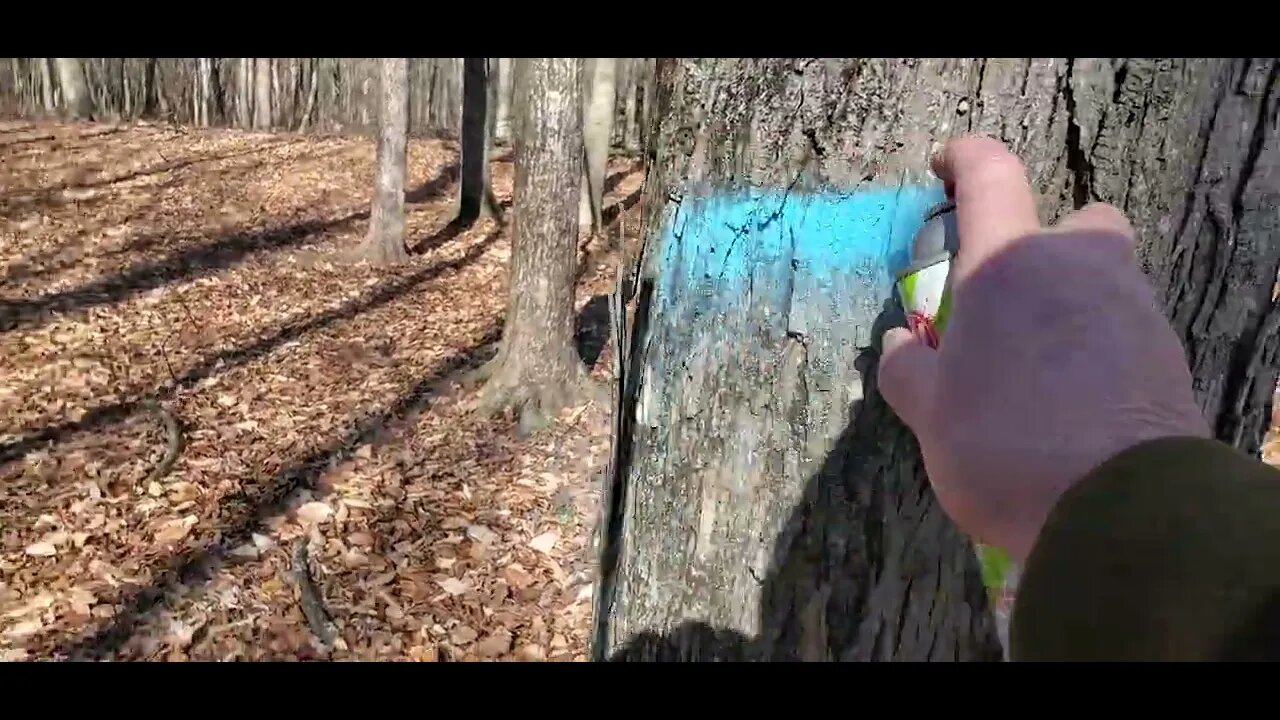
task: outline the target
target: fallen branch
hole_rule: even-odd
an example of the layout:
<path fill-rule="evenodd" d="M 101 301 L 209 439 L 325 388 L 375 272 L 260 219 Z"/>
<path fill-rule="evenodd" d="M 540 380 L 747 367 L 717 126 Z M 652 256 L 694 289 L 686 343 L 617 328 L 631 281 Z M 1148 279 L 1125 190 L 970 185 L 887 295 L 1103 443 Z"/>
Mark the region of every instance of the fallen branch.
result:
<path fill-rule="evenodd" d="M 304 535 L 295 542 L 292 555 L 292 574 L 299 591 L 301 608 L 311 631 L 327 650 L 333 646 L 334 636 L 329 624 L 328 616 L 310 573 L 307 539 Z"/>
<path fill-rule="evenodd" d="M 183 449 L 184 440 L 181 428 L 175 417 L 154 399 L 148 398 L 142 401 L 142 405 L 160 418 L 165 430 L 167 441 L 165 454 L 149 476 L 147 481 L 158 481 L 169 473 L 172 469 Z"/>

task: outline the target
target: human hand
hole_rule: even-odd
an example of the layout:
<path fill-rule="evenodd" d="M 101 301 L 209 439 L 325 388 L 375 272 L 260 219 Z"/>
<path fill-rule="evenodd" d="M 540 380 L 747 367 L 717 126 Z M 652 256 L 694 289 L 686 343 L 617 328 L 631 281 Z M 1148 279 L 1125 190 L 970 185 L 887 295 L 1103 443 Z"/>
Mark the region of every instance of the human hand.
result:
<path fill-rule="evenodd" d="M 919 439 L 928 478 L 943 508 L 960 528 L 978 541 L 1006 549 L 1018 562 L 1024 561 L 1057 498 L 1101 462 L 1140 442 L 1166 436 L 1211 436 L 1194 396 L 1184 350 L 1159 308 L 1152 288 L 1135 261 L 1133 228 L 1115 207 L 1098 203 L 1076 210 L 1052 228 L 1041 227 L 1024 166 L 1003 144 L 989 137 L 969 136 L 949 142 L 932 161 L 955 204 L 959 246 L 951 271 L 951 314 L 937 350 L 903 327 L 885 333 L 878 377 L 882 395 Z"/>

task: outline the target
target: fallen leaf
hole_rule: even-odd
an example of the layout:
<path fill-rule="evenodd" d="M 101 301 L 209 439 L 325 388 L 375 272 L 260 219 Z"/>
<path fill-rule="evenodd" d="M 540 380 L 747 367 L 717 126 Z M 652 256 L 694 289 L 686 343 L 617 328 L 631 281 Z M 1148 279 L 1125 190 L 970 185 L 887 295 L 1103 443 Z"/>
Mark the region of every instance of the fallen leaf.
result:
<path fill-rule="evenodd" d="M 559 535 L 557 531 L 552 530 L 539 535 L 530 540 L 527 544 L 534 550 L 544 554 L 549 554 L 559 539 Z"/>
<path fill-rule="evenodd" d="M 476 648 L 476 652 L 483 657 L 493 658 L 504 654 L 510 650 L 512 641 L 512 637 L 510 633 L 504 629 L 499 629 L 477 644 Z"/>
<path fill-rule="evenodd" d="M 275 546 L 275 542 L 268 536 L 257 533 L 253 533 L 251 536 L 252 541 L 255 546 L 261 553 L 271 549 Z"/>
<path fill-rule="evenodd" d="M 450 634 L 450 640 L 456 645 L 464 645 L 473 642 L 478 635 L 476 631 L 469 626 L 465 625 L 458 625 Z"/>
<path fill-rule="evenodd" d="M 523 589 L 529 586 L 534 582 L 534 578 L 519 564 L 513 563 L 502 570 L 502 576 L 510 586 L 519 589 Z"/>
<path fill-rule="evenodd" d="M 527 661 L 543 661 L 547 657 L 545 649 L 541 645 L 534 643 L 535 644 L 523 645 L 516 650 L 516 655 L 521 659 Z"/>
<path fill-rule="evenodd" d="M 13 639 L 20 639 L 34 634 L 40 631 L 44 624 L 37 618 L 18 622 L 4 631 L 5 635 Z"/>
<path fill-rule="evenodd" d="M 234 557 L 249 559 L 257 559 L 259 555 L 258 547 L 251 543 L 245 543 L 233 548 L 229 553 Z"/>
<path fill-rule="evenodd" d="M 471 588 L 468 584 L 455 578 L 448 578 L 437 583 L 450 595 L 458 596 L 466 592 Z"/>
<path fill-rule="evenodd" d="M 296 514 L 299 520 L 308 524 L 320 524 L 328 520 L 333 515 L 333 510 L 328 504 L 318 501 L 313 501 L 304 504 L 299 507 Z"/>
<path fill-rule="evenodd" d="M 57 551 L 56 547 L 51 543 L 44 541 L 39 541 L 26 546 L 25 554 L 38 557 L 48 557 L 56 555 Z"/>
<path fill-rule="evenodd" d="M 484 545 L 488 545 L 493 543 L 498 539 L 498 535 L 484 525 L 470 525 L 467 529 L 467 536 L 471 539 Z"/>
<path fill-rule="evenodd" d="M 156 543 L 169 544 L 180 541 L 186 537 L 199 520 L 195 515 L 189 515 L 182 518 L 168 521 L 162 525 L 155 535 Z"/>
<path fill-rule="evenodd" d="M 370 547 L 374 545 L 374 538 L 370 533 L 364 532 L 356 532 L 348 535 L 347 539 L 350 544 L 363 547 Z"/>

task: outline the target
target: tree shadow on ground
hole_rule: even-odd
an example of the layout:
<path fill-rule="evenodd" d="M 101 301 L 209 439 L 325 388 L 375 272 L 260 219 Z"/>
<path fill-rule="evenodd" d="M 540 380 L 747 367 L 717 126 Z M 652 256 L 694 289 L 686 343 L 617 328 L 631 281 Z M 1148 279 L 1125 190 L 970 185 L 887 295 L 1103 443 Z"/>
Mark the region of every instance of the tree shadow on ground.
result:
<path fill-rule="evenodd" d="M 363 210 L 332 219 L 315 219 L 227 236 L 174 253 L 161 260 L 138 264 L 116 275 L 90 282 L 77 288 L 51 293 L 31 299 L 0 300 L 0 332 L 43 325 L 52 313 L 76 312 L 103 305 L 115 303 L 173 282 L 198 278 L 226 268 L 253 254 L 300 245 L 313 235 L 368 218 L 368 210 Z"/>
<path fill-rule="evenodd" d="M 580 358 L 588 368 L 594 367 L 599 358 L 608 339 L 610 326 L 609 295 L 600 294 L 592 297 L 575 316 L 575 333 L 576 347 Z"/>
<path fill-rule="evenodd" d="M 408 204 L 419 204 L 427 202 L 441 196 L 458 180 L 460 172 L 460 164 L 456 161 L 446 166 L 433 178 L 412 189 L 406 191 L 404 201 Z"/>
<path fill-rule="evenodd" d="M 500 230 L 495 229 L 460 257 L 431 265 L 406 276 L 389 280 L 359 297 L 308 319 L 291 322 L 254 341 L 226 349 L 205 358 L 176 377 L 173 381 L 158 389 L 151 397 L 162 399 L 181 389 L 191 388 L 204 379 L 227 371 L 270 353 L 283 345 L 342 320 L 350 319 L 364 312 L 387 304 L 447 271 L 459 269 L 481 256 L 500 236 Z M 23 430 L 21 439 L 0 444 L 0 464 L 10 461 L 47 442 L 58 442 L 73 434 L 96 429 L 118 422 L 142 409 L 143 396 L 136 396 L 119 402 L 90 409 L 78 420 L 47 426 L 36 431 Z"/>
<path fill-rule="evenodd" d="M 976 558 L 969 543 L 941 511 L 923 473 L 914 437 L 896 418 L 880 396 L 875 376 L 880 340 L 886 328 L 902 324 L 901 311 L 887 303 L 873 330 L 873 345 L 863 350 L 856 363 L 863 382 L 863 396 L 851 409 L 852 423 L 841 434 L 818 471 L 807 482 L 802 496 L 776 540 L 769 571 L 761 581 L 759 634 L 754 637 L 703 622 L 687 622 L 666 633 L 645 632 L 628 639 L 607 660 L 616 661 L 800 661 L 975 660 L 998 661 L 1003 657 Z M 973 612 L 954 612 L 961 598 Z"/>
<path fill-rule="evenodd" d="M 182 589 L 208 582 L 232 549 L 250 540 L 251 533 L 265 520 L 282 512 L 290 495 L 299 489 L 314 488 L 322 473 L 336 462 L 345 459 L 361 445 L 375 440 L 387 425 L 423 409 L 453 379 L 480 366 L 491 358 L 502 331 L 496 321 L 476 344 L 457 352 L 438 364 L 421 380 L 395 402 L 380 410 L 364 415 L 345 433 L 328 444 L 313 451 L 261 483 L 243 482 L 241 490 L 223 497 L 219 502 L 216 518 L 206 533 L 210 538 L 192 548 L 171 557 L 153 572 L 154 579 L 149 585 L 135 590 L 116 603 L 122 608 L 112 618 L 53 649 L 52 656 L 77 660 L 99 660 L 107 658 L 123 647 L 146 614 Z"/>
<path fill-rule="evenodd" d="M 199 278 L 231 266 L 247 257 L 263 252 L 301 245 L 311 236 L 369 218 L 368 208 L 338 218 L 309 220 L 225 236 L 172 254 L 160 260 L 138 264 L 118 274 L 90 282 L 79 287 L 27 299 L 0 300 L 0 332 L 43 325 L 54 312 L 75 312 L 124 300 L 133 296 L 177 281 Z M 439 187 L 444 178 L 455 172 L 456 165 L 442 169 L 441 174 L 418 189 Z M 145 244 L 144 239 L 130 240 L 130 246 Z"/>

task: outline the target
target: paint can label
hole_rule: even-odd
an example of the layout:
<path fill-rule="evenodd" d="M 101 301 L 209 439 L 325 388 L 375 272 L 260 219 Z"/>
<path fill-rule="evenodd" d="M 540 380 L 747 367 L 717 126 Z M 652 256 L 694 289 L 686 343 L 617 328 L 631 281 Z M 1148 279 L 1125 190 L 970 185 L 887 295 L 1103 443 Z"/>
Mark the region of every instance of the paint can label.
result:
<path fill-rule="evenodd" d="M 899 277 L 897 285 L 910 330 L 918 335 L 922 335 L 932 347 L 936 348 L 941 334 L 946 324 L 950 309 L 950 289 L 948 280 L 950 267 L 950 257 L 945 255 L 926 263 L 917 263 L 906 269 Z"/>

